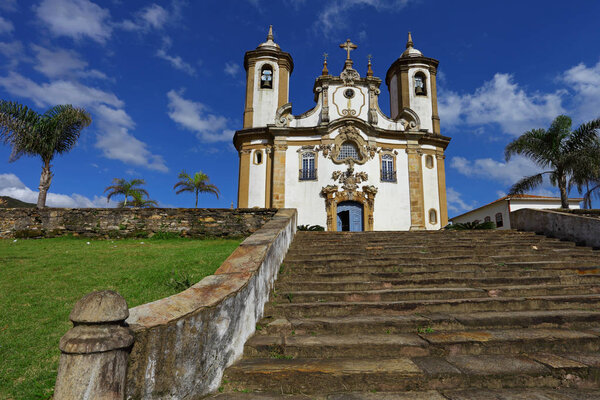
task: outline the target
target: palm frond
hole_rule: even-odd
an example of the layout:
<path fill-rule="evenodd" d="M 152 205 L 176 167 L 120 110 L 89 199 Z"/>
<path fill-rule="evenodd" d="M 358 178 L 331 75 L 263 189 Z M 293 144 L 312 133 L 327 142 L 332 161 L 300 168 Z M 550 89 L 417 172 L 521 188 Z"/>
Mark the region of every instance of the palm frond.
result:
<path fill-rule="evenodd" d="M 508 195 L 522 194 L 531 190 L 539 186 L 543 183 L 543 175 L 550 172 L 544 172 L 542 173 L 526 177 L 523 178 L 513 185 L 509 190 Z"/>
<path fill-rule="evenodd" d="M 532 159 L 537 164 L 542 168 L 546 168 L 551 164 L 554 157 L 554 153 L 547 143 L 547 132 L 543 129 L 535 129 L 525 133 L 508 144 L 505 149 L 505 160 L 509 162 L 513 155 L 522 155 Z"/>
<path fill-rule="evenodd" d="M 572 152 L 580 150 L 592 144 L 598 140 L 600 131 L 600 118 L 582 124 L 576 129 L 572 131 L 570 136 L 565 142 L 564 147 L 566 152 Z"/>

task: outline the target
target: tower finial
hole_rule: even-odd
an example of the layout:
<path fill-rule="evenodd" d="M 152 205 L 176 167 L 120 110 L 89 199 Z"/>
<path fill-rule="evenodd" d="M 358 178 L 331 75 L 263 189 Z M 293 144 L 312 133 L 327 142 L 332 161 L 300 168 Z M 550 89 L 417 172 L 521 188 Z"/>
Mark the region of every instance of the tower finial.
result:
<path fill-rule="evenodd" d="M 328 75 L 327 61 L 328 53 L 324 53 L 323 55 L 324 57 L 324 61 L 323 65 L 322 74 L 324 76 Z"/>
<path fill-rule="evenodd" d="M 270 24 L 269 29 L 267 37 L 267 41 L 271 40 L 272 42 L 274 39 L 272 25 L 271 26 Z"/>
<path fill-rule="evenodd" d="M 345 62 L 345 69 L 347 68 L 351 68 L 353 64 L 353 62 L 350 57 L 350 51 L 356 49 L 358 45 L 356 45 L 349 40 L 351 39 L 347 39 L 347 41 L 339 45 L 339 47 L 346 50 L 347 52 L 347 58 Z"/>
<path fill-rule="evenodd" d="M 368 58 L 368 62 L 367 77 L 372 77 L 373 75 L 372 65 L 371 60 L 372 56 L 370 53 L 367 58 Z"/>
<path fill-rule="evenodd" d="M 407 50 L 409 48 L 413 48 L 414 44 L 412 38 L 411 32 L 409 30 L 408 34 L 408 38 L 406 46 Z"/>

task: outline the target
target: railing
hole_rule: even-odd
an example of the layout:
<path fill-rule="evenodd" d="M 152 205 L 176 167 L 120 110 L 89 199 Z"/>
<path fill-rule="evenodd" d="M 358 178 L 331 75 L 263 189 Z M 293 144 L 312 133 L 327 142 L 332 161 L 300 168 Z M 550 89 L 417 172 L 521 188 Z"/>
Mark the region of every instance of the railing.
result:
<path fill-rule="evenodd" d="M 385 170 L 381 170 L 381 181 L 384 182 L 396 182 L 396 171 Z"/>
<path fill-rule="evenodd" d="M 317 180 L 317 170 L 316 168 L 314 169 L 300 169 L 299 172 L 299 180 Z"/>

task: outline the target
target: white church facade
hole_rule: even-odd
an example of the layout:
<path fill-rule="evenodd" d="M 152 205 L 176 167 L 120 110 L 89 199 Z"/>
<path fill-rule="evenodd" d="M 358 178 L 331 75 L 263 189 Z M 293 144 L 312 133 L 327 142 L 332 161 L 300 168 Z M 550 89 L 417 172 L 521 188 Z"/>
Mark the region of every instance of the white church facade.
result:
<path fill-rule="evenodd" d="M 354 69 L 350 53 L 356 46 L 349 40 L 339 46 L 346 50 L 344 69 L 338 76 L 329 73 L 326 59 L 321 75 L 316 78 L 313 90 L 315 107 L 301 115 L 293 115 L 289 97 L 289 81 L 293 66 L 292 57 L 275 43 L 270 29 L 267 41 L 245 54 L 244 63 L 247 74 L 247 81 L 243 128 L 235 133 L 234 144 L 240 155 L 239 172 L 238 207 L 256 207 L 297 208 L 299 224 L 320 225 L 331 231 L 412 230 L 438 230 L 447 224 L 444 152 L 451 139 L 441 135 L 437 106 L 436 75 L 438 60 L 426 57 L 414 48 L 410 33 L 405 52 L 390 66 L 385 78 L 390 94 L 391 116 L 384 115 L 378 104 L 381 80 L 373 75 L 370 59 L 366 75 L 362 76 Z"/>

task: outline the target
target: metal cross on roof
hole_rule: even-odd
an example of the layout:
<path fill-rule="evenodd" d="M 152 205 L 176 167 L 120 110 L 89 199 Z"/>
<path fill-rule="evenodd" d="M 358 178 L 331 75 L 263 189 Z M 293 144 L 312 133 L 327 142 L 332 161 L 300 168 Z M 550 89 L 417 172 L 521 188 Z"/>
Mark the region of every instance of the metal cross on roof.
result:
<path fill-rule="evenodd" d="M 339 45 L 339 46 L 347 51 L 347 60 L 350 60 L 350 51 L 356 49 L 357 47 L 357 45 L 356 45 L 349 40 L 351 39 L 347 39 L 347 41 Z"/>

